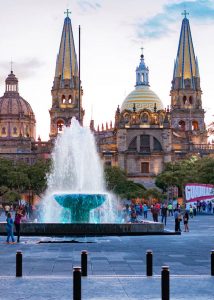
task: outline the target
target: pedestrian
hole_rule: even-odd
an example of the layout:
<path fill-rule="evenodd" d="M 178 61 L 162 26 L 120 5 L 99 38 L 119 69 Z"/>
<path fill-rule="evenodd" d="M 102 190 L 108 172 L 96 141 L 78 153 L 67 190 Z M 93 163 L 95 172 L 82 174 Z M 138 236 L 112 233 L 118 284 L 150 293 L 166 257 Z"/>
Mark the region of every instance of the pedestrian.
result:
<path fill-rule="evenodd" d="M 184 232 L 189 232 L 189 225 L 188 227 L 189 216 L 187 212 L 186 211 L 183 217 L 184 228 Z"/>
<path fill-rule="evenodd" d="M 196 216 L 197 214 L 197 208 L 195 202 L 193 205 L 193 215 Z"/>
<path fill-rule="evenodd" d="M 156 208 L 156 204 L 155 206 L 151 206 L 151 211 L 153 219 L 154 222 L 158 222 L 158 217 L 159 211 L 157 207 Z"/>
<path fill-rule="evenodd" d="M 192 205 L 190 205 L 189 214 L 190 217 L 193 218 L 193 209 Z"/>
<path fill-rule="evenodd" d="M 174 217 L 175 221 L 175 232 L 180 232 L 181 231 L 180 224 L 182 218 L 180 213 L 179 213 L 177 209 L 175 209 Z"/>
<path fill-rule="evenodd" d="M 144 219 L 147 219 L 148 208 L 147 204 L 144 204 L 143 207 Z"/>
<path fill-rule="evenodd" d="M 169 217 L 170 215 L 173 216 L 173 208 L 172 203 L 169 203 L 168 206 L 168 213 Z"/>
<path fill-rule="evenodd" d="M 14 222 L 16 230 L 17 239 L 17 243 L 21 242 L 20 241 L 20 229 L 22 216 L 23 216 L 21 211 L 19 210 L 18 209 L 15 215 L 15 219 Z"/>
<path fill-rule="evenodd" d="M 165 224 L 166 227 L 167 216 L 167 213 L 168 209 L 166 204 L 164 204 L 161 209 L 162 222 L 161 220 L 161 222 Z"/>
<path fill-rule="evenodd" d="M 133 223 L 137 223 L 137 215 L 135 210 L 134 208 L 131 212 L 130 218 L 130 222 Z"/>
<path fill-rule="evenodd" d="M 12 213 L 8 212 L 6 222 L 7 222 L 6 227 L 7 235 L 7 239 L 6 241 L 8 244 L 11 237 L 12 243 L 15 243 L 15 241 L 13 233 L 13 220 L 11 216 L 11 214 Z"/>

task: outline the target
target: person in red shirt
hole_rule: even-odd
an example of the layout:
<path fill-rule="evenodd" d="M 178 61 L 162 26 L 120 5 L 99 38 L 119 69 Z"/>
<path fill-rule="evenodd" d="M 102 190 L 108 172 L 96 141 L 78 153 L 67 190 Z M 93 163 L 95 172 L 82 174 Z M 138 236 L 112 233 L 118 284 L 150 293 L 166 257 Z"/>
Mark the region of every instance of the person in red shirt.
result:
<path fill-rule="evenodd" d="M 18 209 L 15 215 L 15 219 L 14 222 L 16 230 L 17 239 L 17 243 L 21 242 L 20 241 L 20 228 L 21 220 L 22 216 L 23 216 L 21 211 L 19 210 Z"/>

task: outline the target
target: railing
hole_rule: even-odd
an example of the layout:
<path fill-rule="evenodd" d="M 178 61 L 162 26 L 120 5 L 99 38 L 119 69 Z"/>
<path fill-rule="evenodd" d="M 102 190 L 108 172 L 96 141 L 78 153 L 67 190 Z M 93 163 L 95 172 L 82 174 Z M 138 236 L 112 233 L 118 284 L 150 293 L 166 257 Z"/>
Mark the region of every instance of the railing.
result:
<path fill-rule="evenodd" d="M 214 151 L 214 144 L 195 144 L 193 145 L 192 146 L 192 151 L 200 152 L 213 153 Z"/>

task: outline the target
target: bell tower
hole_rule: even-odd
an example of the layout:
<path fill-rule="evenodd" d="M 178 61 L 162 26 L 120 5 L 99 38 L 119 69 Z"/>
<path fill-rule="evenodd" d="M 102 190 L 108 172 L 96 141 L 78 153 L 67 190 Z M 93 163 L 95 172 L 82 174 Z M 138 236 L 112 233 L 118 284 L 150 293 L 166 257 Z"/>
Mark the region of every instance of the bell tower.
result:
<path fill-rule="evenodd" d="M 83 92 L 81 87 L 79 91 L 79 77 L 77 57 L 75 49 L 71 20 L 69 17 L 70 12 L 67 9 L 62 33 L 60 45 L 59 52 L 57 56 L 55 74 L 53 85 L 51 92 L 52 96 L 52 106 L 49 111 L 50 115 L 50 138 L 55 138 L 58 133 L 62 132 L 64 126 L 69 126 L 71 121 L 72 117 L 80 118 L 79 122 L 82 124 L 83 122 L 84 111 L 82 107 L 82 96 Z"/>

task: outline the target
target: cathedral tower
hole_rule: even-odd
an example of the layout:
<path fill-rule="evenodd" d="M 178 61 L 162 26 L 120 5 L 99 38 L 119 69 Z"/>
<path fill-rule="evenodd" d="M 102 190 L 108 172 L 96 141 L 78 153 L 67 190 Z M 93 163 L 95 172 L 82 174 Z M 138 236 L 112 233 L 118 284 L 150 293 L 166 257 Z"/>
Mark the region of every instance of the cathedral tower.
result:
<path fill-rule="evenodd" d="M 184 17 L 182 23 L 178 48 L 176 60 L 175 60 L 172 84 L 171 93 L 171 120 L 172 128 L 176 131 L 183 132 L 183 138 L 185 133 L 189 143 L 200 144 L 205 141 L 205 133 L 204 112 L 201 99 L 202 92 L 200 84 L 200 77 L 197 57 L 195 56 L 189 21 L 187 18 L 187 14 L 184 10 Z"/>
<path fill-rule="evenodd" d="M 50 117 L 51 121 L 50 128 L 50 138 L 56 137 L 58 133 L 63 130 L 63 126 L 69 126 L 71 121 L 72 116 L 79 119 L 79 104 L 80 106 L 80 123 L 82 124 L 83 121 L 84 111 L 82 107 L 82 88 L 80 94 L 80 104 L 79 101 L 79 77 L 77 57 L 75 49 L 71 20 L 68 15 L 69 13 L 67 9 L 67 15 L 65 19 L 62 33 L 60 45 L 59 52 L 57 56 L 55 75 L 52 90 L 52 106 L 50 110 Z"/>

